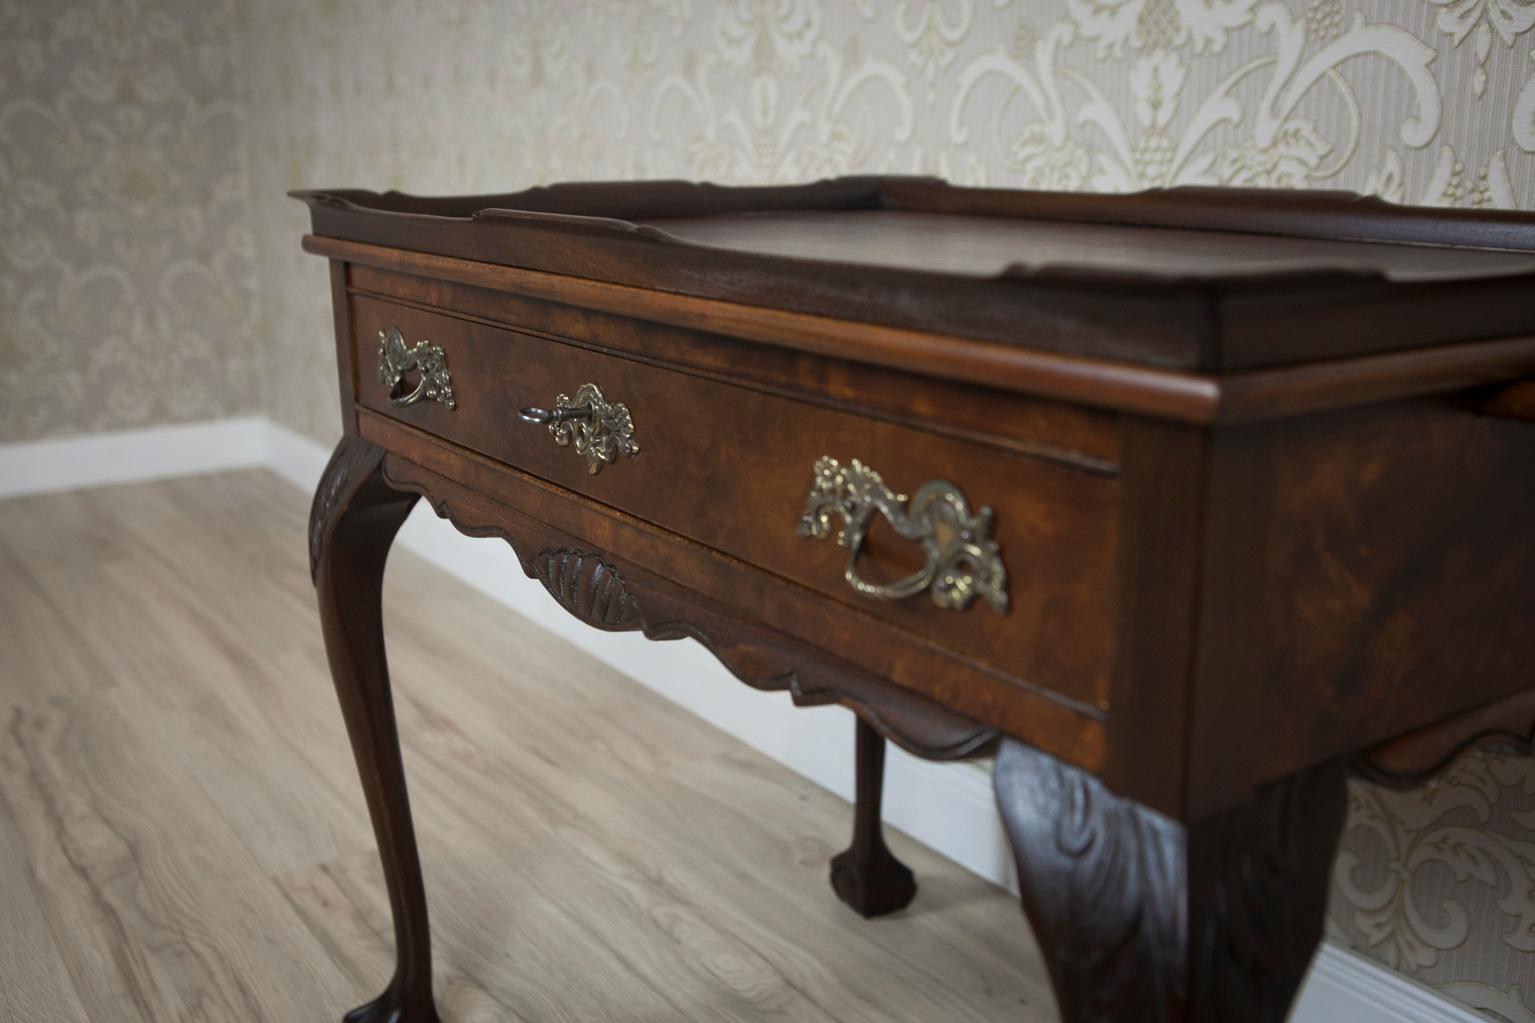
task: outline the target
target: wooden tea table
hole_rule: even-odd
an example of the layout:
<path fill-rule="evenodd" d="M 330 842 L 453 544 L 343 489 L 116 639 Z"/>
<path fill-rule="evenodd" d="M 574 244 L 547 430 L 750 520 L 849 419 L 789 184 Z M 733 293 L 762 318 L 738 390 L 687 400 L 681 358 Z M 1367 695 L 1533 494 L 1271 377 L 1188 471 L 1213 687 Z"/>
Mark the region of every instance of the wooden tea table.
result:
<path fill-rule="evenodd" d="M 746 683 L 859 714 L 855 839 L 831 871 L 840 897 L 867 916 L 904 906 L 914 885 L 879 837 L 878 804 L 885 738 L 933 759 L 996 753 L 995 792 L 1017 859 L 1023 897 L 1067 1021 L 1282 1021 L 1319 939 L 1349 770 L 1410 782 L 1485 736 L 1528 738 L 1535 718 L 1535 426 L 1535 252 L 1535 217 L 1509 213 L 1428 211 L 1342 195 L 1186 189 L 1114 197 L 964 189 L 922 179 L 850 178 L 797 187 L 731 188 L 670 182 L 564 185 L 507 195 L 435 199 L 347 190 L 295 193 L 313 209 L 305 249 L 330 259 L 344 434 L 315 497 L 309 543 L 330 662 L 376 832 L 393 911 L 399 966 L 385 993 L 348 1020 L 434 1021 L 426 908 L 385 664 L 379 592 L 390 541 L 419 495 L 466 534 L 503 537 L 556 601 L 594 627 L 701 641 Z"/>

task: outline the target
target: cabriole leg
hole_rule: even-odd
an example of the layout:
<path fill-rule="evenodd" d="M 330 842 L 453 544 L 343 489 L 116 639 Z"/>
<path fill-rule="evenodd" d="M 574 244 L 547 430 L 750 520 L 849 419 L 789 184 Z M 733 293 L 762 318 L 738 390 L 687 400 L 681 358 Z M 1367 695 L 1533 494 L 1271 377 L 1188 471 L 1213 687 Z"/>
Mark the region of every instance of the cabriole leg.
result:
<path fill-rule="evenodd" d="M 852 846 L 831 860 L 830 875 L 833 888 L 840 899 L 867 919 L 903 909 L 913 899 L 916 889 L 912 871 L 894 857 L 883 840 L 881 814 L 886 740 L 860 717 L 856 723 L 855 756 L 856 791 Z"/>
<path fill-rule="evenodd" d="M 1323 765 L 1263 787 L 1246 804 L 1186 826 L 1109 792 L 1096 778 L 1016 741 L 1003 741 L 994 771 L 996 794 L 1017 862 L 1023 904 L 1051 974 L 1064 1023 L 1283 1023 L 1321 935 L 1331 867 L 1344 816 L 1346 773 L 1341 763 Z"/>
<path fill-rule="evenodd" d="M 337 446 L 316 493 L 310 521 L 310 554 L 330 667 L 366 799 L 383 868 L 393 919 L 397 957 L 394 977 L 380 997 L 346 1015 L 347 1023 L 438 1023 L 432 992 L 429 928 L 425 894 L 409 806 L 387 669 L 381 614 L 381 590 L 386 558 L 394 536 L 417 498 L 388 488 L 382 476 L 383 450 L 356 437 L 347 437 Z"/>

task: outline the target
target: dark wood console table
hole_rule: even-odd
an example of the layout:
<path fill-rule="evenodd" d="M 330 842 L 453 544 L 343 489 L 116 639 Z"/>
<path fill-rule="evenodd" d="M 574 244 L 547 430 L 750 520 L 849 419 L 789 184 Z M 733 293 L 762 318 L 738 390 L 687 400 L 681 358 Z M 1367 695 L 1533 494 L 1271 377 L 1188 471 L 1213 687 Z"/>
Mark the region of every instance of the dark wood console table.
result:
<path fill-rule="evenodd" d="M 879 839 L 878 802 L 885 739 L 940 759 L 996 752 L 995 786 L 1032 920 L 1066 1021 L 1282 1021 L 1319 938 L 1349 770 L 1408 783 L 1487 735 L 1528 740 L 1535 717 L 1535 425 L 1535 217 L 1401 208 L 1343 195 L 1187 190 L 1114 197 L 961 189 L 930 180 L 855 178 L 794 187 L 728 188 L 668 182 L 555 186 L 511 195 L 433 199 L 355 191 L 297 192 L 314 213 L 306 249 L 330 259 L 344 434 L 315 497 L 309 543 L 330 661 L 380 848 L 395 924 L 398 970 L 383 995 L 346 1018 L 370 1023 L 434 1021 L 426 908 L 385 666 L 379 591 L 391 539 L 419 494 L 466 534 L 505 537 L 524 565 L 570 613 L 599 628 L 699 639 L 746 683 L 858 712 L 859 796 L 852 847 L 833 863 L 837 893 L 866 915 L 905 905 L 913 880 Z"/>

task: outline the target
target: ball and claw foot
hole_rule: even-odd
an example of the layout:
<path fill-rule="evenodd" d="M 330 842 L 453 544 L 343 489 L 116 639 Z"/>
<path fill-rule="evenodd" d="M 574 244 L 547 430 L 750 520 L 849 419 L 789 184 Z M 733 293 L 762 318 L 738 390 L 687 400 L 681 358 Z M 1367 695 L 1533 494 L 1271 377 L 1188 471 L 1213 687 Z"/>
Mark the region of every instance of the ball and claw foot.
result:
<path fill-rule="evenodd" d="M 830 881 L 838 898 L 865 918 L 872 918 L 895 912 L 908 906 L 915 896 L 916 888 L 913 872 L 882 847 L 872 857 L 861 856 L 852 848 L 833 858 L 830 865 Z"/>
<path fill-rule="evenodd" d="M 423 1004 L 415 998 L 407 1001 L 394 983 L 374 1000 L 347 1013 L 343 1019 L 343 1023 L 441 1023 L 430 994 Z"/>

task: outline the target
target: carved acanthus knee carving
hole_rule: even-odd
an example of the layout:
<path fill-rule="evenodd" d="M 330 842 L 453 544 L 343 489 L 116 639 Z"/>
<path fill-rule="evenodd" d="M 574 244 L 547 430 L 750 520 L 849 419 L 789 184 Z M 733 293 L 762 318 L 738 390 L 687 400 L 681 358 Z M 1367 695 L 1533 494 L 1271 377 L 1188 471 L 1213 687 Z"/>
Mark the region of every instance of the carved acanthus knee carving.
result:
<path fill-rule="evenodd" d="M 994 770 L 997 796 L 1017 861 L 1023 902 L 1051 972 L 1065 1023 L 1182 1023 L 1195 1020 L 1282 1023 L 1322 933 L 1330 869 L 1344 815 L 1346 772 L 1342 763 L 1327 764 L 1262 788 L 1247 804 L 1187 826 L 1112 794 L 1094 777 L 1020 743 L 1003 741 Z"/>

